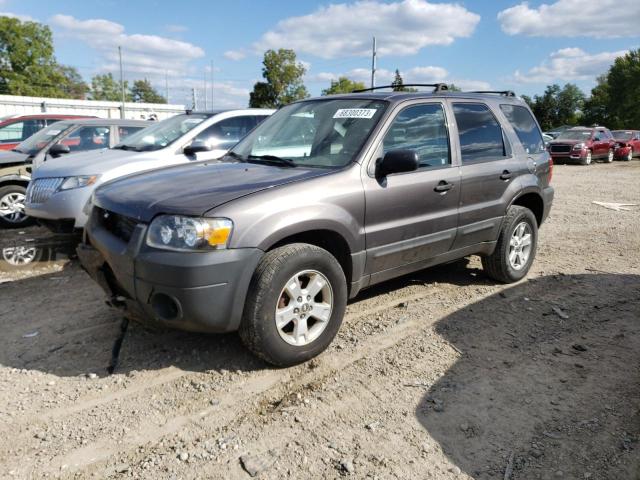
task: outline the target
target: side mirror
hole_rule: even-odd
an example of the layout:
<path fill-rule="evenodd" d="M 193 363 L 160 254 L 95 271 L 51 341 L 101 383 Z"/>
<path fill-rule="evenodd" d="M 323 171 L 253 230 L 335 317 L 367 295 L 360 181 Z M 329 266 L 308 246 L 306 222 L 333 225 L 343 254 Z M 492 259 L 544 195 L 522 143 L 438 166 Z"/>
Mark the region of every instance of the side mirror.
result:
<path fill-rule="evenodd" d="M 48 152 L 52 157 L 56 158 L 64 154 L 68 154 L 71 151 L 69 146 L 60 143 L 56 143 L 58 144 L 55 144 L 49 148 Z"/>
<path fill-rule="evenodd" d="M 199 152 L 211 151 L 212 149 L 211 145 L 207 142 L 200 140 L 195 140 L 189 145 L 184 147 L 183 151 L 184 155 L 191 156 L 195 155 Z"/>
<path fill-rule="evenodd" d="M 376 177 L 385 177 L 390 174 L 408 172 L 417 170 L 419 165 L 419 161 L 417 153 L 415 151 L 406 149 L 388 151 L 381 160 L 379 160 L 376 166 Z"/>

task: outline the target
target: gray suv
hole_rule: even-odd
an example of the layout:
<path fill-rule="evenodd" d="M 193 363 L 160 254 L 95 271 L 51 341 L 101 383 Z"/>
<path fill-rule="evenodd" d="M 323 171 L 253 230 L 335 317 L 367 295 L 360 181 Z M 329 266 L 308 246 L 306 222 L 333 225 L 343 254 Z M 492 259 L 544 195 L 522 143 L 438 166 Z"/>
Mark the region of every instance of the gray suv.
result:
<path fill-rule="evenodd" d="M 207 161 L 131 176 L 103 185 L 93 194 L 91 216 L 78 252 L 85 269 L 110 295 L 112 304 L 125 308 L 131 317 L 155 321 L 175 328 L 209 332 L 239 331 L 245 346 L 270 363 L 284 367 L 308 360 L 327 348 L 341 325 L 347 301 L 364 288 L 405 274 L 470 255 L 480 255 L 487 275 L 500 282 L 516 282 L 526 275 L 535 257 L 538 229 L 549 213 L 553 197 L 552 166 L 538 125 L 527 105 L 511 92 L 448 93 L 445 85 L 436 85 L 433 93 L 358 93 L 305 100 L 285 106 L 253 130 L 219 161 Z"/>

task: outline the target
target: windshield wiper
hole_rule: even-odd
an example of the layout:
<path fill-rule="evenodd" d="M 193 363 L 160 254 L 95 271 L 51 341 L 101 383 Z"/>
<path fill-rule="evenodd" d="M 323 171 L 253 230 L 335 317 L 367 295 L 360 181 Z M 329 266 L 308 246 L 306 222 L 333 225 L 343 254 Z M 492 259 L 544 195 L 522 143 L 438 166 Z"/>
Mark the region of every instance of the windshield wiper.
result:
<path fill-rule="evenodd" d="M 226 153 L 223 158 L 229 156 L 227 157 L 231 157 L 242 162 L 246 162 L 247 160 L 242 156 L 235 152 L 231 151 L 230 151 Z"/>
<path fill-rule="evenodd" d="M 11 150 L 11 151 L 19 153 L 26 153 L 28 152 L 24 152 L 16 148 L 12 149 Z"/>
<path fill-rule="evenodd" d="M 127 150 L 131 150 L 135 148 L 130 146 L 129 146 L 125 144 L 119 144 L 115 146 L 114 145 L 113 149 L 121 149 L 126 151 Z"/>
<path fill-rule="evenodd" d="M 262 161 L 270 163 L 275 163 L 283 165 L 290 167 L 297 167 L 296 163 L 290 159 L 280 157 L 273 155 L 249 155 L 247 160 L 253 160 Z"/>

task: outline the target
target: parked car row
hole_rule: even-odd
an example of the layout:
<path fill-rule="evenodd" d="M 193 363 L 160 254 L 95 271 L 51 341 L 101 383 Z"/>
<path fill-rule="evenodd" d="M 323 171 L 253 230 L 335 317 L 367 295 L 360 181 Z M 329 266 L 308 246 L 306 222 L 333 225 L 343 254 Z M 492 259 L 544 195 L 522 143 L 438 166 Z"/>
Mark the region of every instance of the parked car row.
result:
<path fill-rule="evenodd" d="M 640 155 L 640 131 L 630 130 L 618 130 L 611 132 L 608 128 L 597 126 L 599 127 L 575 127 L 564 129 L 552 140 L 547 143 L 547 147 L 555 163 L 578 163 L 584 165 L 589 165 L 595 160 L 602 160 L 610 164 L 614 159 L 630 160 L 636 155 Z"/>

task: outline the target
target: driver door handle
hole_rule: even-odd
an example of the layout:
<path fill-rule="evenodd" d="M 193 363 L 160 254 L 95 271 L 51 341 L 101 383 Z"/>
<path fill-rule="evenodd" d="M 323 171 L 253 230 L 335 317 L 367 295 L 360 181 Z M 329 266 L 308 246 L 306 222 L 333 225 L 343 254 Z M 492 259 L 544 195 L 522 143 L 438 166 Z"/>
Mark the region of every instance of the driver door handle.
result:
<path fill-rule="evenodd" d="M 441 193 L 445 193 L 453 188 L 454 184 L 446 182 L 447 181 L 443 180 L 438 183 L 438 184 L 434 189 L 435 192 Z"/>
<path fill-rule="evenodd" d="M 512 173 L 507 170 L 504 170 L 500 176 L 500 179 L 503 180 L 508 180 L 512 177 Z"/>

